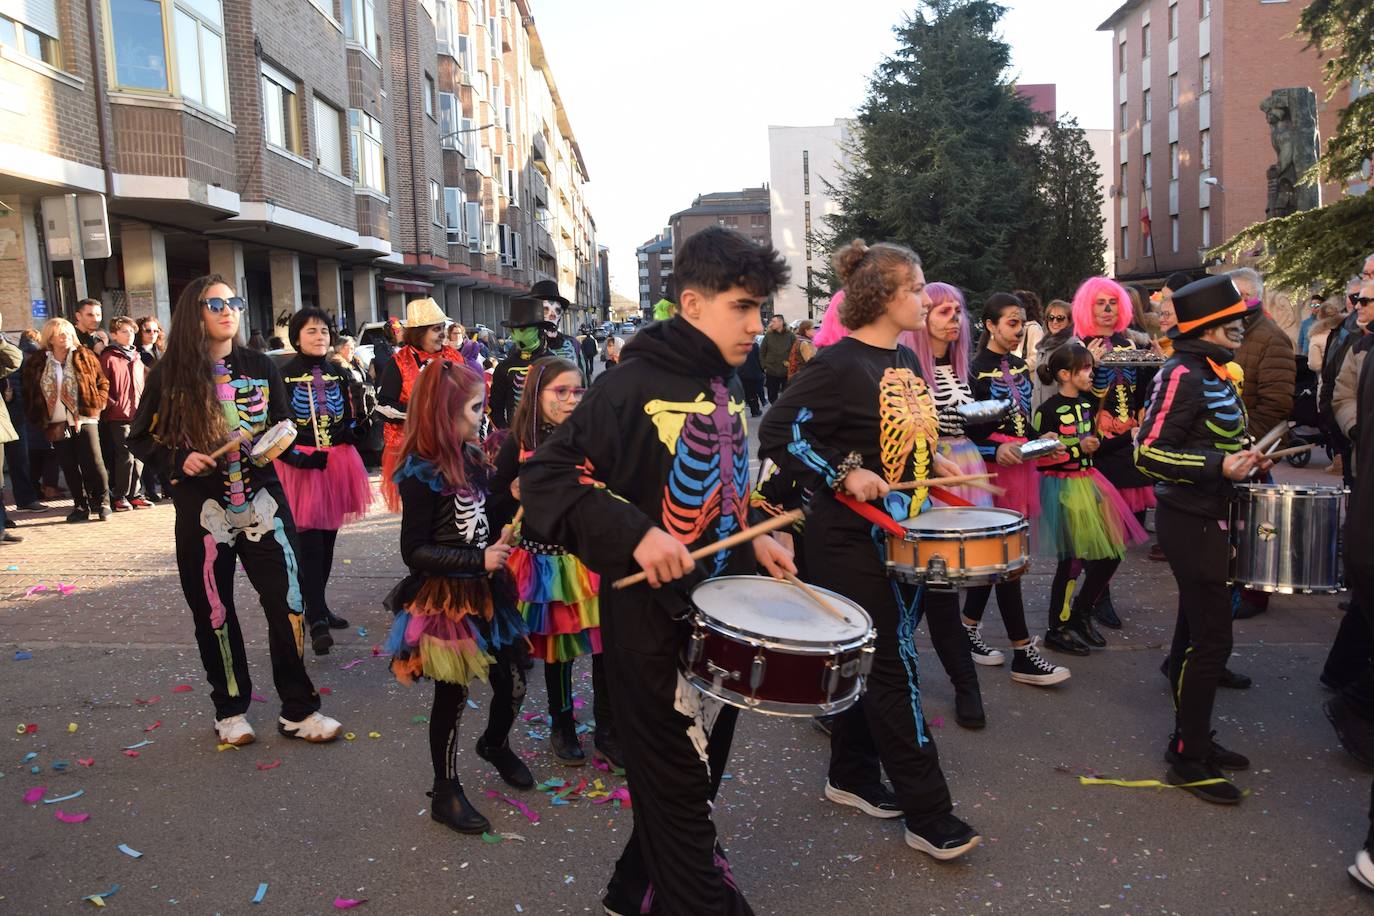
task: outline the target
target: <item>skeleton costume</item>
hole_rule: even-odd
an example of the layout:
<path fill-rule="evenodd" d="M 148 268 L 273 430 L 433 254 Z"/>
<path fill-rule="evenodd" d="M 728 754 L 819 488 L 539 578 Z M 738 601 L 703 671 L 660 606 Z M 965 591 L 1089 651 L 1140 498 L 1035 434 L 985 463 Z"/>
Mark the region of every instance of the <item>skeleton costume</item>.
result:
<path fill-rule="evenodd" d="M 215 471 L 187 478 L 181 468 L 191 451 L 207 451 L 219 443 L 172 443 L 160 438 L 159 411 L 163 405 L 161 364 L 153 370 L 129 435 L 128 445 L 137 457 L 172 480 L 177 562 L 182 588 L 194 620 L 197 641 L 218 720 L 244 714 L 249 708 L 252 689 L 242 635 L 234 606 L 233 589 L 236 563 L 241 562 L 266 614 L 273 679 L 282 702 L 281 717 L 292 722 L 304 720 L 321 706 L 303 663 L 304 605 L 298 576 L 296 534 L 291 511 L 272 463 L 260 468 L 249 459 L 253 441 L 271 425 L 291 416 L 284 387 L 275 364 L 265 355 L 237 345 L 214 368 L 214 390 L 229 433 L 249 438 L 221 458 Z"/>
<path fill-rule="evenodd" d="M 396 486 L 395 477 L 400 465 L 400 450 L 407 407 L 416 378 L 425 365 L 435 359 L 444 359 L 464 365 L 463 356 L 455 350 L 446 346 L 436 353 L 427 353 L 409 345 L 398 348 L 384 370 L 379 384 L 377 413 L 384 419 L 383 435 L 384 441 L 382 461 L 381 492 L 390 510 L 399 511 L 400 501 Z"/>
<path fill-rule="evenodd" d="M 526 525 L 572 552 L 606 580 L 636 572 L 633 551 L 650 528 L 659 527 L 692 549 L 739 531 L 747 521 L 749 478 L 744 398 L 733 371 L 710 340 L 681 317 L 644 327 L 626 347 L 619 367 L 599 380 L 576 410 L 521 466 L 520 478 Z M 600 611 L 610 698 L 633 798 L 634 831 L 611 879 L 606 906 L 615 911 L 684 914 L 750 914 L 717 841 L 710 811 L 727 762 L 738 711 L 701 694 L 679 674 L 679 656 L 688 635 L 689 589 L 705 576 L 754 573 L 757 565 L 747 544 L 702 560 L 695 574 L 657 590 L 645 584 L 602 593 Z"/>

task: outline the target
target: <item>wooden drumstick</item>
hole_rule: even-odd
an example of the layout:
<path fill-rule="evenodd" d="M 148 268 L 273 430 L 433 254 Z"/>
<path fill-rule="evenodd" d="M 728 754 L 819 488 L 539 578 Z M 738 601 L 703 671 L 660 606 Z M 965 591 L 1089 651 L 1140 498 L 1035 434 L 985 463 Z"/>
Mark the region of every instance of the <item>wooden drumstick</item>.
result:
<path fill-rule="evenodd" d="M 846 623 L 850 622 L 849 617 L 826 601 L 821 595 L 793 574 L 785 572 L 784 577 L 788 582 L 801 591 L 816 604 L 833 616 Z"/>
<path fill-rule="evenodd" d="M 521 521 L 525 510 L 524 506 L 520 506 L 509 524 L 504 531 L 498 543 L 503 544 L 510 543 L 514 536 L 514 532 Z"/>
<path fill-rule="evenodd" d="M 973 485 L 990 480 L 993 475 L 988 473 L 929 478 L 924 480 L 911 481 L 891 485 L 890 489 L 899 491 L 919 489 L 925 487 L 946 487 L 956 485 Z"/>
<path fill-rule="evenodd" d="M 716 542 L 697 549 L 690 553 L 691 559 L 695 561 L 743 543 L 800 521 L 805 517 L 802 509 L 797 509 L 782 514 Z M 648 573 L 642 571 L 615 581 L 612 588 L 621 589 L 647 580 Z"/>
<path fill-rule="evenodd" d="M 211 461 L 216 461 L 228 452 L 234 447 L 246 441 L 248 438 L 241 433 L 230 438 L 228 442 L 218 448 L 207 456 Z M 180 482 L 180 478 L 175 478 L 171 482 L 174 486 Z"/>
<path fill-rule="evenodd" d="M 1281 450 L 1268 453 L 1264 455 L 1265 459 L 1275 463 L 1279 459 L 1299 454 L 1315 449 L 1318 446 L 1315 443 L 1287 448 Z"/>
<path fill-rule="evenodd" d="M 1289 428 L 1290 420 L 1283 420 L 1277 425 L 1263 436 L 1253 447 L 1256 450 L 1262 452 L 1272 444 L 1278 441 Z"/>

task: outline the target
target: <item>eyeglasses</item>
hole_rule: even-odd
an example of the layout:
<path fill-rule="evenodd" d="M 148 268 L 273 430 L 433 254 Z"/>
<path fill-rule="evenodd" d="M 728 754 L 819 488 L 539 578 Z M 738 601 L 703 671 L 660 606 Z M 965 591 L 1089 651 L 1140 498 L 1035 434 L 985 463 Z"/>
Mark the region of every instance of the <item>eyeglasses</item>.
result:
<path fill-rule="evenodd" d="M 199 301 L 201 305 L 207 306 L 212 312 L 218 314 L 223 312 L 227 307 L 237 312 L 241 312 L 245 310 L 246 306 L 246 300 L 241 297 L 234 296 L 227 299 L 219 297 L 206 298 Z"/>
<path fill-rule="evenodd" d="M 586 389 L 582 387 L 560 386 L 556 386 L 548 389 L 555 397 L 559 402 L 566 402 L 571 399 L 575 399 L 579 400 L 585 395 Z"/>
<path fill-rule="evenodd" d="M 1069 317 L 1065 315 L 1051 314 L 1046 316 L 1047 323 L 1055 324 L 1060 323 L 1066 323 L 1069 321 Z"/>

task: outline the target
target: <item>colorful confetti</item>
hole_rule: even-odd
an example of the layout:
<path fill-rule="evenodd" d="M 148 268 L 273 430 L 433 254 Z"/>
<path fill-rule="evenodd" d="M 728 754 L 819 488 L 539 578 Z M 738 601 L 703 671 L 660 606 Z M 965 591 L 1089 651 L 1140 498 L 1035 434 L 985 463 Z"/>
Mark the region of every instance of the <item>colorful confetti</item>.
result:
<path fill-rule="evenodd" d="M 46 786 L 36 786 L 26 791 L 23 797 L 23 803 L 26 805 L 32 805 L 38 803 L 46 793 L 47 789 Z"/>
<path fill-rule="evenodd" d="M 89 767 L 93 766 L 95 762 L 94 758 L 78 758 L 76 762 L 80 765 L 84 767 Z"/>
<path fill-rule="evenodd" d="M 258 904 L 262 902 L 269 887 L 268 883 L 264 882 L 259 884 L 251 903 Z"/>
<path fill-rule="evenodd" d="M 264 763 L 260 762 L 256 764 L 256 768 L 260 771 L 271 770 L 280 767 L 282 762 L 280 759 L 276 759 L 269 763 Z"/>
<path fill-rule="evenodd" d="M 105 898 L 115 895 L 120 889 L 120 885 L 115 884 L 107 891 L 82 897 L 82 901 L 88 901 L 99 907 L 105 907 Z"/>
<path fill-rule="evenodd" d="M 180 684 L 173 687 L 173 693 L 184 693 L 191 692 L 193 688 L 189 685 L 184 684 Z"/>
<path fill-rule="evenodd" d="M 525 816 L 531 823 L 538 824 L 540 820 L 539 814 L 531 809 L 528 805 L 518 800 L 502 794 L 494 790 L 486 790 L 487 797 L 498 799 L 510 805 Z"/>
<path fill-rule="evenodd" d="M 337 909 L 351 909 L 366 903 L 366 899 L 358 899 L 352 898 L 336 897 L 332 905 Z"/>
<path fill-rule="evenodd" d="M 128 856 L 135 859 L 141 858 L 144 854 L 139 851 L 132 848 L 126 844 L 121 843 L 116 847 L 119 851 Z"/>
<path fill-rule="evenodd" d="M 138 751 L 125 749 L 122 752 L 124 756 L 132 758 L 136 758 L 140 756 L 140 752 Z"/>
<path fill-rule="evenodd" d="M 55 817 L 60 821 L 73 824 L 85 822 L 91 816 L 87 813 L 70 814 L 59 809 L 55 811 Z"/>
<path fill-rule="evenodd" d="M 19 650 L 15 652 L 14 659 L 16 661 L 31 660 L 33 657 L 32 653 L 26 650 Z"/>
<path fill-rule="evenodd" d="M 153 744 L 154 742 L 148 739 L 143 740 L 130 746 L 125 746 L 124 750 L 136 750 Z"/>
<path fill-rule="evenodd" d="M 84 795 L 84 790 L 78 790 L 66 795 L 50 799 L 44 798 L 44 804 L 53 804 L 66 801 L 71 800 Z"/>
<path fill-rule="evenodd" d="M 79 727 L 77 723 L 73 722 L 68 724 L 68 732 L 73 733 L 77 732 Z"/>
<path fill-rule="evenodd" d="M 158 719 L 152 724 L 144 728 L 143 731 L 147 733 L 154 731 L 162 726 L 162 720 Z"/>

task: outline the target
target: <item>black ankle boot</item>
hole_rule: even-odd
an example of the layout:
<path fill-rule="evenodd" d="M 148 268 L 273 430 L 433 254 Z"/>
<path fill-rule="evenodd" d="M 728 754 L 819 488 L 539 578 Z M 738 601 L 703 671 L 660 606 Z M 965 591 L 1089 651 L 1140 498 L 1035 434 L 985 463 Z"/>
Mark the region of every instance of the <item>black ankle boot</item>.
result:
<path fill-rule="evenodd" d="M 506 783 L 517 789 L 531 789 L 534 785 L 534 780 L 529 769 L 510 748 L 508 740 L 497 746 L 488 744 L 485 735 L 480 737 L 475 749 L 478 756 L 493 765 Z"/>
<path fill-rule="evenodd" d="M 456 778 L 435 780 L 432 791 L 426 794 L 431 798 L 431 816 L 434 821 L 441 823 L 460 833 L 469 834 L 479 834 L 491 831 L 491 825 L 487 818 L 470 805 L 464 794 L 460 781 Z"/>
<path fill-rule="evenodd" d="M 1094 648 L 1103 648 L 1108 643 L 1098 630 L 1094 621 L 1094 612 L 1087 610 L 1075 609 L 1068 627 L 1081 641 Z"/>
<path fill-rule="evenodd" d="M 311 642 L 313 651 L 317 655 L 328 654 L 334 642 L 328 623 L 323 621 L 311 626 Z"/>
<path fill-rule="evenodd" d="M 582 766 L 587 760 L 576 731 L 576 723 L 571 713 L 554 716 L 550 731 L 550 743 L 559 762 L 568 766 Z"/>
<path fill-rule="evenodd" d="M 1091 612 L 1099 624 L 1112 629 L 1122 629 L 1122 623 L 1114 608 L 1109 590 L 1106 590 L 1096 604 Z"/>
<path fill-rule="evenodd" d="M 956 711 L 956 721 L 960 726 L 970 729 L 983 729 L 986 724 L 986 718 L 981 698 L 981 693 L 976 682 L 971 685 L 963 687 L 956 685 L 955 707 Z"/>
<path fill-rule="evenodd" d="M 623 770 L 625 766 L 623 753 L 613 730 L 609 727 L 602 727 L 598 725 L 594 733 L 593 749 L 614 768 Z"/>

